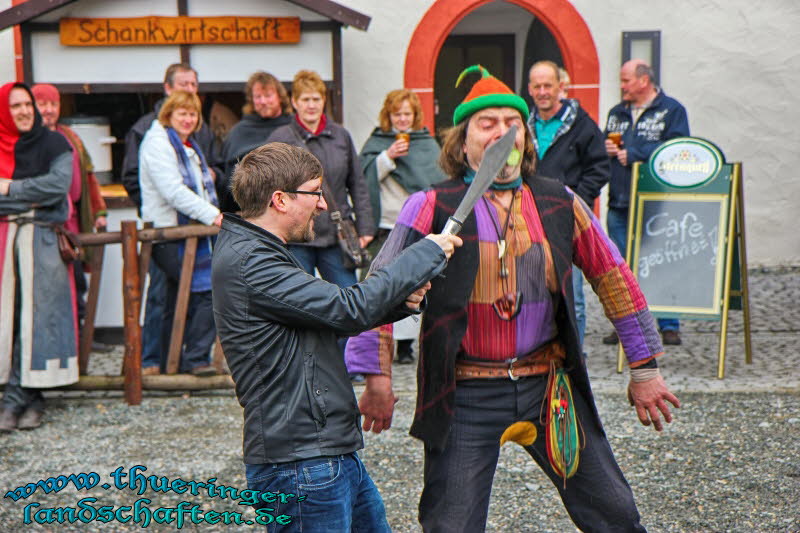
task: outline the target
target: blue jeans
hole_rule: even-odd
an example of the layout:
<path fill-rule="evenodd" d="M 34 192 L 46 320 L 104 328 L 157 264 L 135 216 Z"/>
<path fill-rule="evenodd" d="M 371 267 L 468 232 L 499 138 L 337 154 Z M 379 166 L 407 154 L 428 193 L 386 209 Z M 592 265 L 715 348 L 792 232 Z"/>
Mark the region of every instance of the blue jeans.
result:
<path fill-rule="evenodd" d="M 149 283 L 146 301 L 144 324 L 142 332 L 142 367 L 159 367 L 161 363 L 161 345 L 162 329 L 164 325 L 163 319 L 166 296 L 166 277 L 162 269 L 151 259 L 149 267 Z M 165 359 L 167 354 L 164 354 Z"/>
<path fill-rule="evenodd" d="M 626 254 L 628 219 L 628 209 L 609 208 L 607 216 L 607 225 L 609 236 L 616 245 L 624 259 Z M 680 324 L 678 319 L 670 318 L 661 318 L 657 320 L 660 331 L 678 331 Z"/>
<path fill-rule="evenodd" d="M 556 475 L 549 463 L 546 448 L 544 427 L 539 422 L 541 404 L 545 393 L 548 376 L 532 376 L 513 381 L 509 379 L 479 379 L 459 381 L 456 386 L 454 417 L 444 450 L 435 450 L 426 446 L 424 456 L 424 485 L 419 504 L 419 519 L 425 533 L 477 533 L 485 530 L 492 485 L 500 450 L 500 437 L 511 424 L 520 421 L 530 421 L 536 426 L 537 436 L 532 445 L 523 447 L 554 484 L 570 517 L 580 530 L 586 532 L 645 532 L 630 488 L 616 462 L 608 441 L 599 424 L 595 423 L 591 410 L 579 392 L 573 388 L 573 401 L 582 427 L 585 447 L 581 450 L 578 471 L 565 483 Z M 535 516 L 530 518 L 530 529 L 535 531 Z"/>
<path fill-rule="evenodd" d="M 288 247 L 290 251 L 300 263 L 305 271 L 314 276 L 315 267 L 319 272 L 321 277 L 328 282 L 333 283 L 342 288 L 351 286 L 357 282 L 355 271 L 345 269 L 342 260 L 342 252 L 338 245 L 331 246 L 322 248 L 309 246 L 289 245 Z"/>
<path fill-rule="evenodd" d="M 585 300 L 583 286 L 583 278 L 582 271 L 573 265 L 572 273 L 573 289 L 575 313 L 580 345 L 582 346 L 584 341 L 586 322 Z"/>
<path fill-rule="evenodd" d="M 210 364 L 210 350 L 216 337 L 211 290 L 200 292 L 191 292 L 189 298 L 179 368 L 179 372 L 189 372 L 196 368 Z M 163 325 L 161 329 L 161 371 L 165 373 L 170 344 L 182 265 L 182 259 L 179 253 L 180 244 L 177 240 L 154 244 L 153 249 L 153 259 L 161 269 L 165 277 L 166 292 L 163 313 Z"/>
<path fill-rule="evenodd" d="M 356 453 L 330 457 L 320 457 L 286 463 L 260 464 L 246 464 L 246 476 L 249 489 L 259 491 L 268 502 L 262 501 L 255 505 L 257 513 L 268 513 L 274 516 L 285 515 L 292 517 L 290 524 L 282 525 L 273 522 L 267 525 L 267 531 L 285 533 L 301 532 L 340 533 L 358 532 L 371 533 L 390 532 L 382 499 L 377 489 Z"/>

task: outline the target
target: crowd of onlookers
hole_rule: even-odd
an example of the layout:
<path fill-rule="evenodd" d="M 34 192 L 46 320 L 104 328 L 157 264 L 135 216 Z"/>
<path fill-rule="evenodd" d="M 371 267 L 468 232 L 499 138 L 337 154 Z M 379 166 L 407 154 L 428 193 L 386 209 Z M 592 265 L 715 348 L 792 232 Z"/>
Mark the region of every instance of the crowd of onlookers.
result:
<path fill-rule="evenodd" d="M 359 153 L 348 131 L 326 114 L 327 87 L 316 71 L 302 70 L 293 77 L 290 94 L 278 78 L 258 70 L 245 82 L 243 117 L 220 139 L 203 119 L 197 72 L 188 64 L 173 64 L 165 72 L 164 97 L 133 125 L 126 137 L 121 181 L 143 220 L 160 227 L 199 223 L 220 226 L 224 212 L 239 211 L 228 184 L 238 161 L 251 150 L 269 141 L 304 147 L 318 158 L 324 171 L 323 194 L 329 209 L 315 220 L 313 241 L 287 245 L 302 269 L 343 287 L 357 283 L 357 272 L 344 263 L 332 210 L 354 223 L 359 245 L 377 256 L 407 197 L 446 178 L 438 164 L 440 146 L 424 125 L 423 109 L 415 92 L 403 88 L 386 94 L 376 126 Z M 0 341 L 0 382 L 6 383 L 0 419 L 0 432 L 39 427 L 44 403 L 40 389 L 70 384 L 78 380 L 77 350 L 85 289 L 84 261 L 62 259 L 64 232 L 87 232 L 106 226 L 106 209 L 87 151 L 74 131 L 59 123 L 60 95 L 54 85 L 10 83 L 0 88 Z M 656 85 L 652 69 L 636 59 L 623 65 L 620 75 L 623 101 L 610 111 L 604 134 L 575 99 L 568 98 L 568 75 L 554 63 L 540 60 L 529 70 L 529 93 L 535 104 L 528 121 L 538 160 L 538 173 L 563 181 L 591 207 L 605 184 L 610 183 L 608 233 L 625 257 L 631 163 L 646 160 L 660 142 L 689 133 L 685 109 Z M 146 376 L 165 372 L 184 249 L 183 241 L 155 242 L 149 270 L 142 344 L 142 369 Z M 179 371 L 203 377 L 217 373 L 208 358 L 216 336 L 212 310 L 210 272 L 214 238 L 198 241 Z M 398 363 L 414 363 L 412 344 L 419 335 L 418 321 L 410 317 L 393 327 Z M 577 318 L 581 342 L 585 326 L 583 276 L 573 275 Z M 659 321 L 665 344 L 680 344 L 677 320 Z M 617 343 L 615 332 L 602 340 L 606 343 Z M 354 382 L 364 378 L 352 373 Z"/>

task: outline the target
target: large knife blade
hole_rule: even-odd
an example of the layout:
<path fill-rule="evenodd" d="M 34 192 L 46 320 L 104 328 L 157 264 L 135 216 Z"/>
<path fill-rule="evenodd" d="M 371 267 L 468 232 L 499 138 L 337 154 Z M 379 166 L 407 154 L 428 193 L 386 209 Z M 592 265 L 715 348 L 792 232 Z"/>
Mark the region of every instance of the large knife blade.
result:
<path fill-rule="evenodd" d="M 442 234 L 458 235 L 465 220 L 469 216 L 480 197 L 485 193 L 496 178 L 498 173 L 503 169 L 514 146 L 518 126 L 514 125 L 499 139 L 485 150 L 483 158 L 474 178 L 461 202 L 453 215 L 449 217 L 443 229 Z"/>

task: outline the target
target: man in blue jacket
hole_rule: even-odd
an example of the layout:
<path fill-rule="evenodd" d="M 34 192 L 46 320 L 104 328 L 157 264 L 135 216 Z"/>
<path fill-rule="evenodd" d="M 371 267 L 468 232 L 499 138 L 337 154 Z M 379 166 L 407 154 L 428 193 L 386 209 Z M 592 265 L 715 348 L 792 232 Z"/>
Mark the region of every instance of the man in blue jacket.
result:
<path fill-rule="evenodd" d="M 558 66 L 553 61 L 539 61 L 530 68 L 528 91 L 536 106 L 527 120 L 539 161 L 537 173 L 560 181 L 569 187 L 591 208 L 603 187 L 609 180 L 610 169 L 609 160 L 604 146 L 603 135 L 594 121 L 580 106 L 578 100 L 561 98 L 564 83 Z M 577 267 L 573 267 L 573 291 L 577 324 L 580 343 L 583 344 L 586 320 L 583 287 L 583 275 Z"/>
<path fill-rule="evenodd" d="M 668 96 L 655 84 L 653 69 L 642 60 L 634 59 L 623 64 L 620 71 L 620 82 L 622 93 L 622 101 L 610 110 L 606 127 L 606 135 L 613 133 L 621 134 L 619 145 L 607 138 L 605 142 L 606 151 L 611 161 L 611 175 L 607 221 L 608 233 L 624 257 L 626 253 L 628 218 L 631 184 L 631 165 L 635 162 L 646 162 L 657 147 L 669 139 L 690 135 L 686 110 L 678 101 Z M 681 342 L 678 319 L 659 319 L 658 323 L 664 344 L 678 346 Z M 615 332 L 603 338 L 604 344 L 616 344 L 618 340 Z"/>

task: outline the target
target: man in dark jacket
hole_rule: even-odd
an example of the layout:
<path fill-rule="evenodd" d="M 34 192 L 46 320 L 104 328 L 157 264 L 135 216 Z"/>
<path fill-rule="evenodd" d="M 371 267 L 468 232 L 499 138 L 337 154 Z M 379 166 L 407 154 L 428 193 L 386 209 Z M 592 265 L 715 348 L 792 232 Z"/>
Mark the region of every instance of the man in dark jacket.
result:
<path fill-rule="evenodd" d="M 336 337 L 357 334 L 373 326 L 418 312 L 430 279 L 441 272 L 461 239 L 453 236 L 433 235 L 407 250 L 400 258 L 356 285 L 343 289 L 306 273 L 287 247 L 289 242 L 306 242 L 314 238 L 315 218 L 328 208 L 322 194 L 322 166 L 310 152 L 280 142 L 258 147 L 245 156 L 232 177 L 232 192 L 241 209 L 241 217 L 226 213 L 213 257 L 212 274 L 214 314 L 222 346 L 236 385 L 237 396 L 244 409 L 244 456 L 248 487 L 261 493 L 252 502 L 262 523 L 270 522 L 269 515 L 287 528 L 280 531 L 390 531 L 381 497 L 356 453 L 363 445 L 358 408 Z M 392 421 L 365 419 L 364 429 L 379 432 Z"/>
<path fill-rule="evenodd" d="M 558 180 L 571 188 L 589 207 L 593 207 L 600 190 L 609 181 L 610 167 L 605 149 L 603 135 L 594 121 L 580 106 L 577 100 L 559 98 L 564 86 L 559 67 L 551 61 L 539 61 L 532 66 L 529 72 L 529 93 L 536 105 L 527 122 L 539 160 L 537 174 Z M 583 276 L 579 269 L 573 267 L 573 288 L 579 339 L 583 344 L 586 321 Z"/>
<path fill-rule="evenodd" d="M 655 83 L 653 69 L 639 59 L 626 62 L 620 69 L 620 81 L 622 92 L 622 101 L 610 110 L 606 127 L 606 134 L 616 133 L 622 138 L 619 145 L 608 138 L 604 144 L 611 163 L 611 174 L 607 223 L 609 235 L 618 247 L 624 258 L 626 254 L 628 218 L 631 184 L 631 165 L 635 162 L 646 162 L 654 150 L 665 141 L 690 134 L 686 110 L 678 101 L 667 96 Z M 659 319 L 658 323 L 664 344 L 679 346 L 681 342 L 678 319 Z M 617 338 L 614 332 L 602 339 L 605 344 L 616 344 Z"/>
<path fill-rule="evenodd" d="M 292 109 L 288 94 L 282 83 L 271 74 L 263 71 L 257 71 L 247 80 L 244 91 L 246 102 L 243 108 L 243 117 L 230 131 L 226 137 L 222 152 L 222 159 L 224 163 L 224 174 L 217 179 L 217 190 L 220 203 L 220 209 L 224 212 L 235 212 L 239 209 L 231 195 L 229 182 L 235 166 L 246 153 L 263 144 L 275 129 L 290 122 Z"/>
<path fill-rule="evenodd" d="M 155 105 L 153 111 L 144 115 L 137 120 L 126 135 L 125 140 L 125 153 L 122 172 L 122 183 L 132 201 L 140 208 L 141 200 L 139 181 L 139 147 L 145 134 L 156 118 L 165 99 L 160 99 Z M 192 67 L 185 63 L 177 63 L 169 66 L 165 72 L 164 87 L 165 96 L 169 96 L 174 90 L 180 90 L 198 94 L 198 80 L 197 73 Z M 205 120 L 200 129 L 191 136 L 197 142 L 206 158 L 209 166 L 217 176 L 222 173 L 222 166 L 219 156 L 219 148 L 214 135 Z"/>

